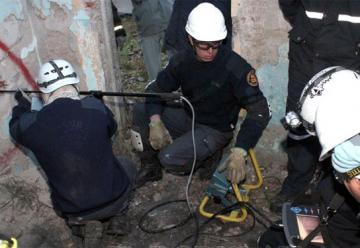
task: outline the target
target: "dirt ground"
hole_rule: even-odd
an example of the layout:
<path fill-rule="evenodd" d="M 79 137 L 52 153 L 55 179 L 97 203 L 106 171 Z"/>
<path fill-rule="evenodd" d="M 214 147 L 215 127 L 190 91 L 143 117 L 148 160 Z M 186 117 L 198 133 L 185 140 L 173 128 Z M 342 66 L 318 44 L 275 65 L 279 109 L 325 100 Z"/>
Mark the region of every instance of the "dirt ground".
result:
<path fill-rule="evenodd" d="M 186 237 L 198 233 L 196 247 L 256 247 L 256 242 L 258 235 L 266 229 L 248 212 L 246 220 L 239 223 L 219 221 L 217 218 L 213 220 L 200 216 L 197 209 L 204 196 L 204 192 L 208 185 L 208 181 L 200 180 L 197 172 L 192 178 L 188 193 L 189 199 L 189 206 L 198 218 L 192 218 L 180 226 L 161 233 L 148 233 L 140 229 L 139 222 L 146 212 L 155 206 L 170 201 L 176 202 L 155 209 L 148 214 L 144 222 L 144 226 L 149 232 L 165 228 L 169 228 L 187 218 L 189 214 L 188 205 L 185 201 L 189 177 L 164 173 L 163 179 L 159 182 L 149 183 L 134 193 L 134 197 L 130 205 L 128 214 L 131 220 L 132 230 L 130 235 L 122 237 L 108 237 L 103 247 L 108 248 L 122 248 L 129 247 L 133 248 L 148 247 L 154 248 L 191 247 L 195 238 L 183 242 Z M 51 248 L 74 247 L 69 230 L 61 218 L 57 217 L 49 203 L 45 185 L 39 178 L 34 179 L 31 184 L 19 179 L 9 178 L 0 182 L 0 233 L 4 233 L 18 238 L 21 248 Z M 122 81 L 125 91 L 142 91 L 147 81 L 135 26 L 131 16 L 125 16 L 122 21 L 127 34 L 120 49 L 120 57 Z M 285 164 L 282 159 L 276 161 L 270 154 L 262 152 L 258 148 L 257 156 L 264 179 L 263 186 L 259 189 L 251 191 L 249 195 L 249 203 L 254 206 L 257 210 L 272 220 L 279 218 L 268 210 L 269 201 L 278 191 L 282 180 L 286 174 Z M 129 145 L 122 147 L 114 147 L 117 154 L 128 154 L 132 151 Z M 256 176 L 249 165 L 247 183 L 252 183 L 256 181 Z M 208 207 L 214 212 L 221 210 L 222 205 L 210 202 Z M 137 161 L 136 155 L 131 153 L 132 160 Z M 126 102 L 131 103 L 134 99 L 126 99 Z M 196 223 L 201 226 L 197 232 Z M 260 222 L 261 217 L 256 215 Z M 124 138 L 128 138 L 125 133 Z M 126 140 L 127 145 L 130 140 Z M 129 109 L 131 113 L 131 104 Z"/>

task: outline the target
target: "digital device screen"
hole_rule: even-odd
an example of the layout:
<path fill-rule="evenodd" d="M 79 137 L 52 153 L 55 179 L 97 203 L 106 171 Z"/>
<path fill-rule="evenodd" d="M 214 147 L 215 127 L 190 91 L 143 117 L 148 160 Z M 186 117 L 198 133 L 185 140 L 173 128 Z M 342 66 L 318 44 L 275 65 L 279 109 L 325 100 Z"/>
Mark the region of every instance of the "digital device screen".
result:
<path fill-rule="evenodd" d="M 296 216 L 299 232 L 300 239 L 303 240 L 320 224 L 320 221 L 318 216 L 311 215 L 307 215 L 297 214 Z M 324 243 L 323 238 L 320 232 L 310 241 L 314 243 L 322 244 Z"/>

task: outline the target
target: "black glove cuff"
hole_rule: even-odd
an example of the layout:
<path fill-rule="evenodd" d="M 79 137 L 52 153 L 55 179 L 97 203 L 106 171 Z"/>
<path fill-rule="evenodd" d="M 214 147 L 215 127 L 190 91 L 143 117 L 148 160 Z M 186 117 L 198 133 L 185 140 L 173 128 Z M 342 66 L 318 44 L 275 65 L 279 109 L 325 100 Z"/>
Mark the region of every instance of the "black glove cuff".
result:
<path fill-rule="evenodd" d="M 18 106 L 27 110 L 30 110 L 31 108 L 31 104 L 26 98 L 22 96 L 22 98 L 21 96 L 18 100 L 17 98 L 18 104 Z"/>

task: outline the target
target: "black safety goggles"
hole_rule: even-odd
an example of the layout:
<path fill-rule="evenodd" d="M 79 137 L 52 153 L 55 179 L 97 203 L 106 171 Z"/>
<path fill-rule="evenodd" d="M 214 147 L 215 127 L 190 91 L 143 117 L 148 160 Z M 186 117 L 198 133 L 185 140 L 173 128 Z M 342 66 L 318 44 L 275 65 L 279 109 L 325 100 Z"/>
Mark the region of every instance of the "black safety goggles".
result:
<path fill-rule="evenodd" d="M 221 46 L 222 42 L 222 40 L 218 41 L 199 41 L 193 38 L 194 45 L 201 50 L 209 50 L 211 48 L 215 50 L 219 48 Z"/>

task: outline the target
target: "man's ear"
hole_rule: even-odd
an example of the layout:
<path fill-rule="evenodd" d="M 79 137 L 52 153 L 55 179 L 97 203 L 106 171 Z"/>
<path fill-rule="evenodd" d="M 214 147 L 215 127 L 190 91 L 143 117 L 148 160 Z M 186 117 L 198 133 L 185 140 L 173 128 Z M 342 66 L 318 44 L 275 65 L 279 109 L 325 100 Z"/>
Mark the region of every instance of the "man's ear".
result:
<path fill-rule="evenodd" d="M 188 34 L 188 38 L 191 45 L 191 46 L 195 45 L 193 43 L 193 38 L 189 35 Z"/>

